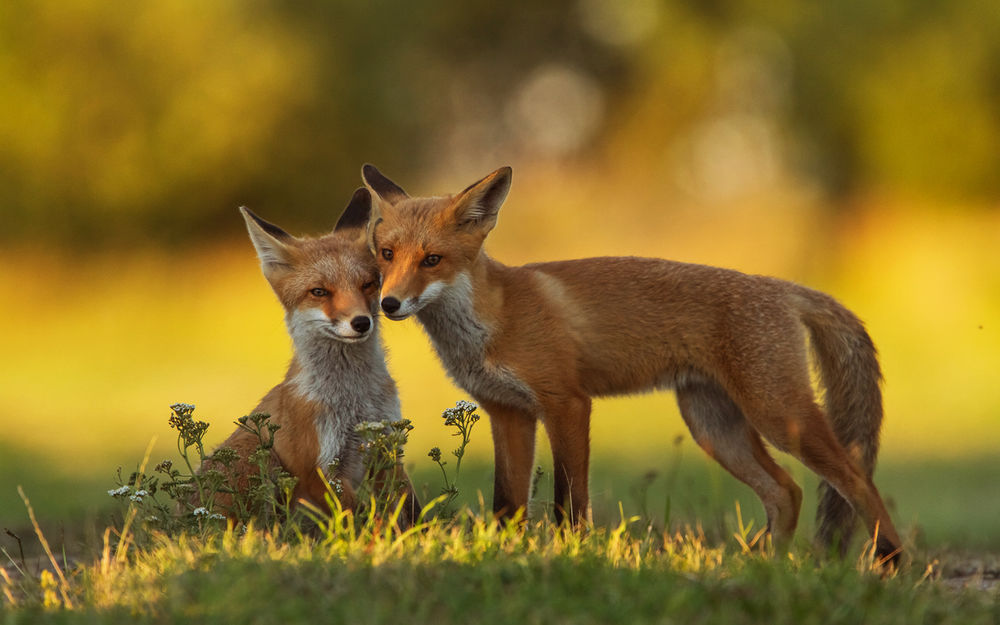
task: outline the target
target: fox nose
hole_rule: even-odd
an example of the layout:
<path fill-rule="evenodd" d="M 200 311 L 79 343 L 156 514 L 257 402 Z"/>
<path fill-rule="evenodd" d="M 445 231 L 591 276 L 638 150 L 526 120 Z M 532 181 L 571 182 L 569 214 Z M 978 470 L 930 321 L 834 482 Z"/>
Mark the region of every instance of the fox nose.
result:
<path fill-rule="evenodd" d="M 396 298 L 391 296 L 384 298 L 381 302 L 381 308 L 387 313 L 392 314 L 399 310 L 401 306 L 401 302 Z"/>
<path fill-rule="evenodd" d="M 357 316 L 351 320 L 350 325 L 357 333 L 366 333 L 371 327 L 372 323 L 370 318 L 366 316 Z"/>

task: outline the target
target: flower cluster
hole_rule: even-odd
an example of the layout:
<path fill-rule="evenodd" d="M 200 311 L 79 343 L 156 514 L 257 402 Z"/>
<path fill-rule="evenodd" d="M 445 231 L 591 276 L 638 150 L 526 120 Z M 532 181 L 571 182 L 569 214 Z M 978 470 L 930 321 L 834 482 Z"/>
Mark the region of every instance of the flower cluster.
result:
<path fill-rule="evenodd" d="M 280 426 L 269 422 L 268 414 L 256 413 L 238 419 L 238 426 L 252 434 L 259 444 L 251 452 L 242 454 L 231 447 L 221 446 L 211 454 L 205 454 L 204 439 L 209 424 L 193 419 L 194 404 L 176 403 L 170 406 L 169 425 L 175 430 L 179 460 L 163 460 L 155 465 L 150 475 L 136 470 L 126 477 L 119 467 L 116 487 L 106 492 L 129 507 L 126 514 L 142 521 L 131 528 L 143 534 L 141 540 L 151 539 L 153 532 L 196 531 L 203 537 L 225 525 L 214 522 L 230 519 L 243 526 L 253 518 L 266 525 L 293 518 L 291 504 L 297 480 L 282 469 L 273 451 L 274 435 Z M 234 481 L 237 470 L 247 478 L 245 484 Z M 297 532 L 299 527 L 293 522 L 286 528 L 290 535 Z M 251 465 L 236 467 L 241 462 Z"/>
<path fill-rule="evenodd" d="M 354 426 L 354 431 L 361 434 L 364 434 L 368 432 L 379 433 L 384 433 L 387 428 L 387 423 L 383 421 L 367 421 L 359 423 Z"/>
<path fill-rule="evenodd" d="M 207 508 L 203 507 L 199 507 L 194 509 L 191 513 L 195 518 L 205 518 L 213 520 L 225 520 L 226 517 L 224 515 L 217 513 L 211 513 Z"/>
<path fill-rule="evenodd" d="M 115 498 L 123 499 L 127 497 L 131 502 L 138 503 L 142 503 L 144 498 L 153 494 L 148 490 L 143 488 L 139 488 L 133 491 L 133 484 L 125 484 L 117 488 L 108 490 L 108 495 Z M 135 482 L 135 476 L 131 479 Z"/>
<path fill-rule="evenodd" d="M 275 432 L 280 429 L 280 425 L 270 422 L 270 415 L 266 413 L 255 413 L 237 418 L 235 423 L 238 427 L 252 434 L 258 438 L 260 442 L 259 447 L 263 449 L 271 449 L 274 444 Z"/>
<path fill-rule="evenodd" d="M 201 441 L 209 426 L 208 422 L 200 421 L 195 421 L 192 416 L 195 406 L 191 404 L 181 403 L 175 403 L 170 407 L 174 414 L 169 417 L 169 425 L 173 428 L 177 430 L 185 448 L 194 445 L 201 445 Z"/>
<path fill-rule="evenodd" d="M 129 485 L 122 485 L 121 487 L 114 489 L 108 490 L 107 493 L 112 497 L 118 498 L 123 497 L 127 495 L 132 491 Z"/>
<path fill-rule="evenodd" d="M 407 486 L 405 479 L 399 479 L 399 475 L 405 446 L 409 431 L 414 428 L 408 419 L 380 420 L 367 421 L 356 424 L 353 428 L 361 443 L 355 448 L 361 455 L 361 463 L 365 470 L 365 475 L 360 484 L 355 487 L 358 504 L 355 514 L 363 518 L 371 518 L 388 514 L 393 510 L 400 494 Z M 336 494 L 341 495 L 348 485 L 335 478 L 337 474 L 334 467 L 330 467 L 330 475 L 334 476 L 331 486 Z"/>
<path fill-rule="evenodd" d="M 480 416 L 474 412 L 479 408 L 475 403 L 464 400 L 456 401 L 456 406 L 445 410 L 442 415 L 445 425 L 456 428 L 452 436 L 460 436 L 463 442 L 459 447 L 452 452 L 460 463 L 464 454 L 465 448 L 470 440 L 472 427 L 480 420 Z M 438 458 L 434 460 L 438 463 Z"/>
<path fill-rule="evenodd" d="M 442 415 L 445 421 L 445 426 L 454 426 L 459 427 L 476 422 L 481 418 L 474 412 L 479 408 L 475 403 L 464 400 L 459 400 L 454 408 L 450 408 L 445 410 Z"/>
<path fill-rule="evenodd" d="M 446 497 L 445 501 L 441 507 L 443 514 L 449 514 L 450 506 L 458 495 L 457 481 L 465 451 L 470 442 L 472 428 L 481 418 L 475 411 L 479 408 L 475 403 L 464 400 L 456 401 L 455 407 L 446 409 L 442 414 L 445 426 L 456 428 L 452 435 L 461 437 L 461 444 L 451 452 L 456 459 L 454 467 L 454 478 L 449 478 L 448 472 L 445 468 L 447 462 L 442 460 L 442 450 L 437 447 L 432 448 L 428 454 L 432 461 L 438 465 L 444 478 L 445 484 L 441 491 Z"/>

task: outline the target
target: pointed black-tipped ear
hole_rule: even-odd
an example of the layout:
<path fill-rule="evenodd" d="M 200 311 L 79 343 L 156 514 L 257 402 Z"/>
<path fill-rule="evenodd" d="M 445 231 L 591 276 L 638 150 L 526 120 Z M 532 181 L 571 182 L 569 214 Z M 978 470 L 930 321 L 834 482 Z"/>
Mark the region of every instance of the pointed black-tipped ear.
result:
<path fill-rule="evenodd" d="M 409 197 L 403 189 L 383 175 L 377 168 L 370 164 L 365 164 L 362 169 L 362 178 L 367 187 L 372 191 L 373 195 L 390 204 L 394 204 L 399 201 Z"/>
<path fill-rule="evenodd" d="M 470 186 L 460 193 L 453 206 L 455 221 L 461 226 L 471 226 L 482 229 L 488 232 L 495 226 L 498 212 L 510 189 L 513 170 L 509 167 L 502 167 Z"/>
<path fill-rule="evenodd" d="M 255 248 L 263 270 L 266 275 L 278 268 L 287 266 L 290 261 L 290 246 L 294 244 L 295 238 L 277 226 L 262 219 L 245 207 L 240 207 L 240 211 L 244 218 L 252 242 Z"/>
<path fill-rule="evenodd" d="M 372 202 L 371 194 L 365 187 L 356 189 L 348 205 L 344 210 L 335 226 L 334 231 L 338 231 L 349 228 L 366 228 L 371 214 Z"/>
<path fill-rule="evenodd" d="M 245 219 L 250 218 L 266 233 L 280 240 L 293 240 L 294 237 L 276 225 L 269 222 L 261 218 L 248 208 L 242 205 L 239 209 L 243 215 Z"/>

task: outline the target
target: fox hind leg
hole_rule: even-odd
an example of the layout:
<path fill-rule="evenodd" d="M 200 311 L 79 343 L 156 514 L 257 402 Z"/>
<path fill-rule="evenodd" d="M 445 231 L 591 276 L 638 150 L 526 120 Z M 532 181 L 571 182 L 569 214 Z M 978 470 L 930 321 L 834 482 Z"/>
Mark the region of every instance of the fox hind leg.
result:
<path fill-rule="evenodd" d="M 891 561 L 898 561 L 901 542 L 878 491 L 871 478 L 866 476 L 836 438 L 824 413 L 810 396 L 803 395 L 800 401 L 787 401 L 781 405 L 773 405 L 755 410 L 749 417 L 760 433 L 778 447 L 796 456 L 807 467 L 829 483 L 848 501 L 864 522 L 870 536 L 878 535 L 876 554 Z"/>
<path fill-rule="evenodd" d="M 778 465 L 767 451 L 757 431 L 750 426 L 741 410 L 721 387 L 709 381 L 686 384 L 677 390 L 678 403 L 683 418 L 697 443 L 736 478 L 750 486 L 762 501 L 768 518 L 768 528 L 776 547 L 786 548 L 796 528 L 802 499 L 802 491 L 787 472 Z"/>

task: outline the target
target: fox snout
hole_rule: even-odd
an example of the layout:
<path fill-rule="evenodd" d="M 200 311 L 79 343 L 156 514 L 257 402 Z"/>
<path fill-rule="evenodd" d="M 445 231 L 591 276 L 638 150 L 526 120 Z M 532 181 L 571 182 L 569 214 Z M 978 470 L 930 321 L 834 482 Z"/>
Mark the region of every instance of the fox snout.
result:
<path fill-rule="evenodd" d="M 382 299 L 381 303 L 381 307 L 383 311 L 390 315 L 395 314 L 400 308 L 402 304 L 397 298 L 390 296 Z"/>
<path fill-rule="evenodd" d="M 408 298 L 401 300 L 395 296 L 389 295 L 382 299 L 380 305 L 387 318 L 397 321 L 402 320 L 417 312 L 420 307 L 421 302 L 419 297 Z"/>
<path fill-rule="evenodd" d="M 374 293 L 356 293 L 349 290 L 342 290 L 327 296 L 326 300 L 321 302 L 319 309 L 326 318 L 327 324 L 327 332 L 332 332 L 334 338 L 341 341 L 350 342 L 363 341 L 374 332 L 375 326 L 374 315 L 377 309 Z"/>
<path fill-rule="evenodd" d="M 444 281 L 436 281 L 429 284 L 417 295 L 401 298 L 391 292 L 387 295 L 385 289 L 380 304 L 382 310 L 389 319 L 396 320 L 401 320 L 417 313 L 429 304 L 436 300 L 447 290 L 448 286 Z"/>
<path fill-rule="evenodd" d="M 348 321 L 344 320 L 331 319 L 330 322 L 333 327 L 333 334 L 336 339 L 349 342 L 366 338 L 369 334 L 373 327 L 373 321 L 371 317 L 367 315 L 356 315 Z"/>
<path fill-rule="evenodd" d="M 368 332 L 372 325 L 371 317 L 363 316 L 357 316 L 351 320 L 350 324 L 353 329 L 360 334 L 363 334 Z"/>
<path fill-rule="evenodd" d="M 330 316 L 320 308 L 296 309 L 287 319 L 288 326 L 294 339 L 303 344 L 318 340 L 333 340 L 350 343 L 364 341 L 374 333 L 375 323 L 372 315 L 360 311 L 339 315 Z"/>

